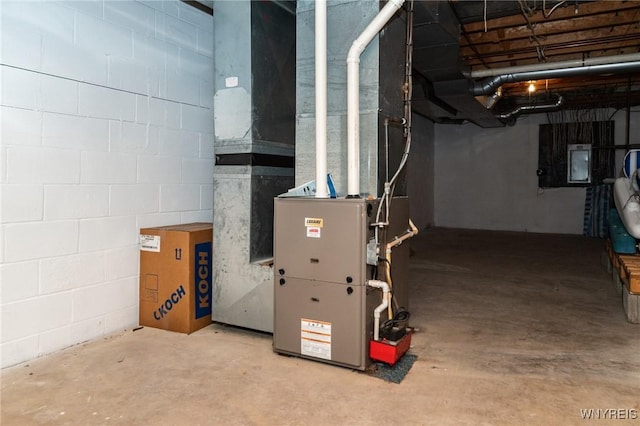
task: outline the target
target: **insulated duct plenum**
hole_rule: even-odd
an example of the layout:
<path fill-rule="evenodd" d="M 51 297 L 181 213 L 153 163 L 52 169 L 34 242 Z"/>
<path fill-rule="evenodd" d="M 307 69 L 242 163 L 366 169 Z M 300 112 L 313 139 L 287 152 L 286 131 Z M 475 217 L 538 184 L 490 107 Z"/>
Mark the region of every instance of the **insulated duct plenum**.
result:
<path fill-rule="evenodd" d="M 430 81 L 439 81 L 460 78 L 459 58 L 460 41 L 460 26 L 449 3 L 441 1 L 415 1 L 414 6 L 413 45 L 413 66 L 419 73 Z"/>
<path fill-rule="evenodd" d="M 468 79 L 463 75 L 460 57 L 460 24 L 449 2 L 439 1 L 417 1 L 415 5 L 414 28 L 413 32 L 414 40 L 413 66 L 415 71 L 414 83 L 419 82 L 421 77 L 428 80 L 427 90 L 423 90 L 424 97 L 419 90 L 414 90 L 414 111 L 427 117 L 436 122 L 458 122 L 471 121 L 482 127 L 502 127 L 504 124 L 494 117 L 493 113 L 485 108 L 468 92 Z"/>

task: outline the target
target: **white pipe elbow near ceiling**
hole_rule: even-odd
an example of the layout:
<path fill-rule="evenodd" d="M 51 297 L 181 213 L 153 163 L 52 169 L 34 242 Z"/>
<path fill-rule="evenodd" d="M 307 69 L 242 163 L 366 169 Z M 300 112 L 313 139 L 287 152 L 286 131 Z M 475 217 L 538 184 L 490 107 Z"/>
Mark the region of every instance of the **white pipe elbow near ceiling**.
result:
<path fill-rule="evenodd" d="M 360 193 L 359 176 L 359 70 L 360 55 L 372 40 L 403 4 L 405 0 L 390 0 L 353 43 L 347 56 L 347 160 L 348 184 L 347 197 L 359 197 Z"/>

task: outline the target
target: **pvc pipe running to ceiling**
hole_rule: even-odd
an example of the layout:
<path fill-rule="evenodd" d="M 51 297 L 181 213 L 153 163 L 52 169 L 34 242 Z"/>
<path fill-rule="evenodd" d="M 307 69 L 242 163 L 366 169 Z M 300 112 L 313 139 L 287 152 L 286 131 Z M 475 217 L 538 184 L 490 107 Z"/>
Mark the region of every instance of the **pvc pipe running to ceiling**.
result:
<path fill-rule="evenodd" d="M 326 0 L 316 0 L 315 5 L 315 97 L 316 119 L 316 187 L 315 198 L 328 198 L 327 181 L 327 5 Z"/>
<path fill-rule="evenodd" d="M 348 183 L 347 198 L 356 198 L 360 196 L 359 173 L 359 65 L 361 53 L 402 5 L 405 0 L 390 0 L 353 43 L 347 55 L 347 160 Z"/>

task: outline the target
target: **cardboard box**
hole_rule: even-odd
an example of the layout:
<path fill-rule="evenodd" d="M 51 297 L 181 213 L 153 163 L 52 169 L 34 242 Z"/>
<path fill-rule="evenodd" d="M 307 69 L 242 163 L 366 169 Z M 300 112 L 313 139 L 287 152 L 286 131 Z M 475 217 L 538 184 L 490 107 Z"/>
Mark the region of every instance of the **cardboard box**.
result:
<path fill-rule="evenodd" d="M 211 324 L 212 290 L 212 223 L 193 223 L 189 224 L 140 229 L 140 294 L 139 321 L 141 325 L 185 333 L 190 333 Z"/>

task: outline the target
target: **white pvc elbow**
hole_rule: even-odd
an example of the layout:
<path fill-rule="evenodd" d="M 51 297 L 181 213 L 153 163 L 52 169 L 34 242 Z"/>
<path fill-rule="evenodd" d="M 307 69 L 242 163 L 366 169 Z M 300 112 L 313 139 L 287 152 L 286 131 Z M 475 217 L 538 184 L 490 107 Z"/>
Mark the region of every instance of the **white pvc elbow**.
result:
<path fill-rule="evenodd" d="M 379 341 L 380 315 L 388 306 L 389 285 L 386 282 L 378 280 L 368 280 L 367 285 L 371 287 L 382 289 L 383 293 L 382 299 L 382 303 L 374 309 L 374 340 Z"/>

